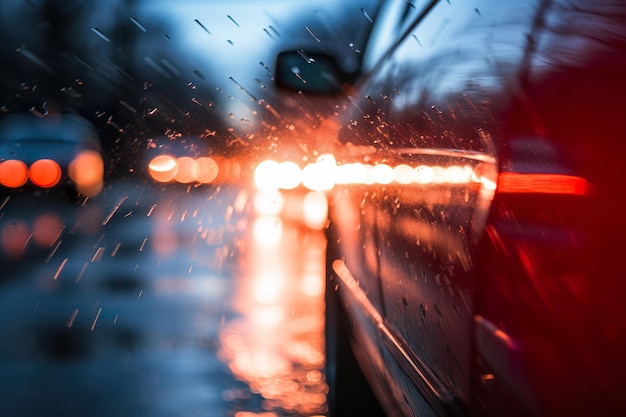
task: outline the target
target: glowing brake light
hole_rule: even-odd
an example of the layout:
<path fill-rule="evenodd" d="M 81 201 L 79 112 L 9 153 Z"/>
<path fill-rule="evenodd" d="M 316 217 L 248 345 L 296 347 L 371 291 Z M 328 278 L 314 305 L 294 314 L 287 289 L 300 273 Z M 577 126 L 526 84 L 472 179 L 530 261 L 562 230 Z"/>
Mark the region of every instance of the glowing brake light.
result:
<path fill-rule="evenodd" d="M 37 186 L 43 188 L 50 188 L 56 185 L 60 181 L 62 174 L 61 168 L 54 160 L 48 159 L 41 159 L 34 162 L 29 169 L 29 176 L 32 183 Z"/>
<path fill-rule="evenodd" d="M 583 178 L 574 176 L 559 174 L 542 174 L 532 173 L 528 174 L 509 172 L 505 172 L 499 174 L 497 185 L 498 192 L 503 193 L 539 193 L 558 194 L 581 195 L 588 195 L 591 191 L 591 186 L 588 181 Z"/>
<path fill-rule="evenodd" d="M 17 188 L 23 186 L 28 180 L 28 167 L 24 162 L 17 160 L 6 160 L 0 164 L 0 183 L 5 186 L 11 188 Z"/>

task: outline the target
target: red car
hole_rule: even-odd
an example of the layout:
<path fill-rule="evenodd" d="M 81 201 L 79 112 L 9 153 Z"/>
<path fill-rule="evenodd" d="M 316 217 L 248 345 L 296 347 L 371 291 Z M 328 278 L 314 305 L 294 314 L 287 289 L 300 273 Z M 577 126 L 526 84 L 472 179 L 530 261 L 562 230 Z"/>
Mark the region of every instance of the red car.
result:
<path fill-rule="evenodd" d="M 338 59 L 311 51 L 285 52 L 277 60 L 277 82 L 288 89 L 328 94 L 332 89 L 346 98 L 338 108 L 338 135 L 319 147 L 332 154 L 335 163 L 328 171 L 335 181 L 329 196 L 327 311 L 327 367 L 330 415 L 339 415 L 339 410 L 353 410 L 362 402 L 350 362 L 341 355 L 353 354 L 388 416 L 626 416 L 626 222 L 619 220 L 625 204 L 622 166 L 626 152 L 625 104 L 626 94 L 626 2 L 617 0 L 417 1 L 384 2 L 374 22 L 359 74 L 343 74 Z"/>

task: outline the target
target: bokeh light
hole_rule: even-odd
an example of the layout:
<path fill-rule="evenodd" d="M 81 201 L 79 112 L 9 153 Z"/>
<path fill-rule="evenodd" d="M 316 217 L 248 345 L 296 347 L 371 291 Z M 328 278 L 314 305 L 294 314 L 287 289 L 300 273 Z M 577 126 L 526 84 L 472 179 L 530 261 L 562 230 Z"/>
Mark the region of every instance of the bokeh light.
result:
<path fill-rule="evenodd" d="M 60 181 L 62 173 L 60 166 L 54 160 L 48 159 L 41 159 L 34 162 L 29 169 L 29 176 L 32 183 L 39 187 L 46 188 L 50 188 L 56 185 Z"/>
<path fill-rule="evenodd" d="M 6 160 L 0 164 L 0 183 L 5 186 L 11 188 L 17 188 L 22 186 L 28 181 L 28 167 L 24 162 L 17 160 Z"/>

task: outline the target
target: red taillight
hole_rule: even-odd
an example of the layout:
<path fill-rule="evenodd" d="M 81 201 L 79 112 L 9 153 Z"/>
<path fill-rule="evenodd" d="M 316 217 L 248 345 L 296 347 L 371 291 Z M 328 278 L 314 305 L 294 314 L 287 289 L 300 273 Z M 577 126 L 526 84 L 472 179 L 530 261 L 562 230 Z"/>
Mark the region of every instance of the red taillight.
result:
<path fill-rule="evenodd" d="M 0 163 L 0 184 L 10 188 L 16 188 L 20 187 L 26 183 L 28 179 L 28 168 L 24 162 L 17 160 L 8 160 Z"/>
<path fill-rule="evenodd" d="M 44 188 L 50 188 L 59 183 L 62 173 L 60 166 L 54 160 L 48 159 L 41 159 L 36 161 L 30 166 L 29 173 L 30 180 L 35 185 Z"/>
<path fill-rule="evenodd" d="M 532 193 L 551 194 L 556 195 L 560 194 L 579 195 L 588 195 L 591 191 L 591 187 L 588 181 L 581 177 L 559 174 L 527 173 L 504 172 L 499 174 L 497 188 L 499 193 Z"/>

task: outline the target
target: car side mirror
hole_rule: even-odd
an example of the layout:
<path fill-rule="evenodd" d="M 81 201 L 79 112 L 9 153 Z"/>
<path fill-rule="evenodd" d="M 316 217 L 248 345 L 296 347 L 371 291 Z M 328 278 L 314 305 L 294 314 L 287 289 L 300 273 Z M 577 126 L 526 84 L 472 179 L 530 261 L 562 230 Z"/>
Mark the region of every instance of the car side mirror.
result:
<path fill-rule="evenodd" d="M 279 87 L 287 90 L 329 95 L 340 94 L 343 92 L 342 84 L 347 80 L 347 75 L 339 67 L 335 60 L 330 55 L 315 53 L 310 53 L 301 51 L 288 51 L 282 52 L 278 55 L 276 65 L 276 82 Z"/>

